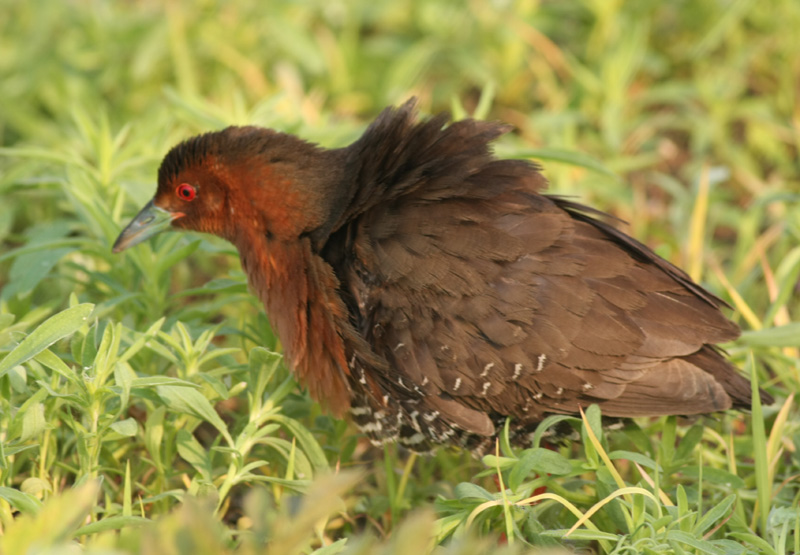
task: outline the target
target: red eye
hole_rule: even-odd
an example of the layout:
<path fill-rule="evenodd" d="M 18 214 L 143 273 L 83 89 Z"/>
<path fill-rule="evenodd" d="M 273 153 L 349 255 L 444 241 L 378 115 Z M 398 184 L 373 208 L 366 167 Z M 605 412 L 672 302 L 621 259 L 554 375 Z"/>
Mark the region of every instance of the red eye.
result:
<path fill-rule="evenodd" d="M 196 196 L 196 189 L 191 185 L 187 183 L 183 183 L 178 186 L 176 190 L 176 193 L 178 197 L 186 201 L 192 201 Z"/>

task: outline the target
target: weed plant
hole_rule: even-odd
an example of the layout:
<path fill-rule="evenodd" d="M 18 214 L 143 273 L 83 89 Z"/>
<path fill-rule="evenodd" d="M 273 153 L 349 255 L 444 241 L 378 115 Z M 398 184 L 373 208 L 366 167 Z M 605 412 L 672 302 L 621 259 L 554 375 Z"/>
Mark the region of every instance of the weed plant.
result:
<path fill-rule="evenodd" d="M 533 1 L 454 2 L 449 0 L 216 2 L 69 2 L 3 0 L 0 29 L 0 553 L 172 553 L 461 554 L 504 553 L 783 554 L 800 552 L 798 409 L 793 399 L 800 383 L 798 277 L 800 273 L 800 4 L 796 0 L 695 2 Z M 237 123 L 273 127 L 333 147 L 353 141 L 384 105 L 401 103 L 414 94 L 424 111 L 509 121 L 517 130 L 497 143 L 498 155 L 540 160 L 554 192 L 573 196 L 629 222 L 628 230 L 730 303 L 730 315 L 745 331 L 740 339 L 725 346 L 733 363 L 778 399 L 771 407 L 754 400 L 752 414 L 730 413 L 688 420 L 671 418 L 633 420 L 620 430 L 604 430 L 595 406 L 579 417 L 552 417 L 541 424 L 532 449 L 514 449 L 502 433 L 495 453 L 479 460 L 454 449 L 419 457 L 392 446 L 374 450 L 347 422 L 328 417 L 297 387 L 282 362 L 280 345 L 247 285 L 232 246 L 209 236 L 166 234 L 117 256 L 109 248 L 123 225 L 152 194 L 159 160 L 174 143 L 195 134 Z M 580 438 L 546 450 L 540 440 L 553 425 L 570 425 Z"/>

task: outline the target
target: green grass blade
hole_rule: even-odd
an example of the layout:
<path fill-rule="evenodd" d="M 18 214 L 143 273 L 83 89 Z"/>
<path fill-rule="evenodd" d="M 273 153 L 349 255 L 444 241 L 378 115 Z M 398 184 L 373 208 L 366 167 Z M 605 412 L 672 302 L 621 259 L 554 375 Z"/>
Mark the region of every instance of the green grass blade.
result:
<path fill-rule="evenodd" d="M 0 378 L 12 368 L 25 362 L 34 357 L 57 341 L 72 334 L 85 324 L 95 305 L 88 303 L 84 303 L 65 310 L 47 319 L 32 332 L 0 362 Z"/>

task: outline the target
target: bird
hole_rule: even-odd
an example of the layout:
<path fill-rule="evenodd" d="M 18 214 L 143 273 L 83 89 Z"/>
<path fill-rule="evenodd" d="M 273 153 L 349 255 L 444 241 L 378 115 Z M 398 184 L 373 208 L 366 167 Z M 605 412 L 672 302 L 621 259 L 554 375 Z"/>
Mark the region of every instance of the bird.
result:
<path fill-rule="evenodd" d="M 262 302 L 296 378 L 335 418 L 350 414 L 357 427 L 377 446 L 391 441 L 420 452 L 451 444 L 479 452 L 493 441 L 508 418 L 513 440 L 520 445 L 548 415 L 570 415 L 596 403 L 605 417 L 695 415 L 751 407 L 751 386 L 717 345 L 738 338 L 740 328 L 722 313 L 727 304 L 640 242 L 619 230 L 606 214 L 562 196 L 547 194 L 542 169 L 532 161 L 496 158 L 491 143 L 512 129 L 506 124 L 467 118 L 453 122 L 447 113 L 421 118 L 414 98 L 397 107 L 388 106 L 355 142 L 343 148 L 326 149 L 284 132 L 253 126 L 234 126 L 192 137 L 169 150 L 159 168 L 156 195 L 120 234 L 112 249 L 118 253 L 168 228 L 208 233 L 224 238 L 236 247 L 250 286 Z M 763 403 L 773 402 L 768 393 L 758 392 Z"/>

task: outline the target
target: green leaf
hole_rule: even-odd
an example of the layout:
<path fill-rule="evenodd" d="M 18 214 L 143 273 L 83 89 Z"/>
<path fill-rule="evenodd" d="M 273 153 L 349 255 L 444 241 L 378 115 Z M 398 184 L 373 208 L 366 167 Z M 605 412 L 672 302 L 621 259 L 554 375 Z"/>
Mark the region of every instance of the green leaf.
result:
<path fill-rule="evenodd" d="M 540 148 L 538 149 L 516 151 L 512 154 L 514 158 L 534 158 L 538 160 L 544 160 L 563 163 L 573 166 L 580 167 L 608 176 L 617 180 L 621 179 L 618 175 L 607 167 L 600 161 L 584 153 L 576 151 L 554 148 Z"/>
<path fill-rule="evenodd" d="M 132 388 L 147 388 L 147 389 L 159 386 L 187 387 L 189 388 L 200 389 L 200 386 L 194 383 L 174 377 L 164 376 L 152 376 L 148 377 L 143 377 L 135 378 L 131 381 L 130 386 Z"/>
<path fill-rule="evenodd" d="M 749 346 L 760 347 L 795 347 L 800 346 L 800 322 L 794 322 L 786 325 L 759 330 L 746 331 L 742 333 L 739 341 Z"/>
<path fill-rule="evenodd" d="M 42 504 L 36 497 L 12 488 L 0 486 L 0 497 L 6 501 L 21 512 L 34 515 L 38 514 L 42 506 Z"/>
<path fill-rule="evenodd" d="M 598 541 L 606 540 L 611 541 L 617 541 L 621 538 L 618 535 L 601 531 L 580 528 L 571 532 L 568 539 L 570 540 L 587 541 L 597 540 Z M 540 535 L 547 537 L 563 538 L 569 530 L 564 529 L 559 530 L 547 530 L 540 532 Z"/>
<path fill-rule="evenodd" d="M 9 273 L 9 280 L 0 293 L 1 300 L 7 300 L 18 294 L 28 294 L 47 276 L 58 261 L 68 254 L 76 250 L 75 248 L 61 248 L 44 250 L 21 255 L 14 262 Z"/>
<path fill-rule="evenodd" d="M 10 369 L 31 359 L 57 341 L 74 333 L 85 323 L 93 309 L 95 305 L 88 303 L 84 303 L 65 310 L 47 319 L 32 332 L 0 362 L 0 377 L 6 374 Z"/>
<path fill-rule="evenodd" d="M 281 415 L 274 415 L 269 419 L 279 423 L 289 430 L 291 434 L 295 437 L 314 468 L 315 472 L 322 472 L 328 470 L 329 466 L 327 459 L 321 447 L 310 431 L 297 421 L 291 418 Z"/>
<path fill-rule="evenodd" d="M 164 419 L 167 407 L 159 406 L 150 412 L 145 423 L 144 439 L 145 445 L 160 473 L 164 471 L 164 465 L 162 459 L 162 443 L 164 435 Z"/>
<path fill-rule="evenodd" d="M 122 515 L 127 517 L 132 516 L 132 495 L 131 472 L 130 458 L 126 462 L 123 491 L 123 500 Z"/>
<path fill-rule="evenodd" d="M 223 381 L 212 375 L 207 373 L 199 373 L 199 378 L 207 383 L 221 400 L 227 400 L 229 397 L 229 392 Z"/>
<path fill-rule="evenodd" d="M 24 480 L 20 486 L 20 490 L 25 493 L 35 496 L 45 493 L 52 493 L 52 487 L 50 483 L 40 478 L 34 477 L 29 477 Z"/>
<path fill-rule="evenodd" d="M 0 461 L 0 468 L 3 467 L 1 463 L 5 462 L 5 457 L 9 457 L 28 450 L 38 449 L 40 446 L 37 444 L 23 445 L 19 445 L 11 447 L 7 446 L 3 446 L 2 442 L 0 442 L 0 457 L 2 457 L 2 461 Z"/>
<path fill-rule="evenodd" d="M 123 436 L 132 437 L 136 435 L 138 431 L 138 425 L 137 421 L 133 418 L 129 418 L 124 420 L 115 422 L 110 425 L 111 429 Z"/>
<path fill-rule="evenodd" d="M 281 478 L 259 474 L 245 473 L 237 478 L 236 483 L 257 482 L 261 482 L 280 485 L 291 489 L 301 493 L 305 493 L 309 486 L 313 483 L 311 480 L 291 479 Z"/>
<path fill-rule="evenodd" d="M 44 412 L 44 405 L 41 403 L 36 403 L 26 408 L 22 421 L 22 431 L 19 440 L 24 442 L 43 433 L 47 425 Z"/>
<path fill-rule="evenodd" d="M 562 422 L 572 420 L 570 421 L 580 422 L 580 419 L 573 416 L 563 415 L 550 415 L 540 422 L 536 429 L 531 442 L 532 447 L 539 447 L 542 439 L 548 431 L 550 427 L 552 427 Z"/>
<path fill-rule="evenodd" d="M 666 535 L 667 539 L 681 543 L 692 547 L 701 553 L 705 553 L 711 555 L 726 555 L 725 552 L 711 543 L 697 538 L 685 532 L 678 530 L 670 530 Z"/>
<path fill-rule="evenodd" d="M 747 359 L 746 370 L 750 373 L 751 389 L 751 404 L 752 408 L 751 421 L 755 478 L 757 492 L 760 527 L 761 534 L 767 534 L 768 510 L 772 497 L 773 485 L 770 480 L 769 473 L 768 448 L 768 441 L 759 391 L 758 374 L 753 353 L 749 351 Z"/>
<path fill-rule="evenodd" d="M 736 532 L 731 532 L 730 536 L 744 542 L 756 547 L 758 549 L 757 553 L 764 555 L 773 555 L 776 553 L 771 544 L 762 538 L 752 533 Z"/>
<path fill-rule="evenodd" d="M 733 494 L 728 496 L 704 514 L 696 524 L 694 530 L 694 534 L 698 536 L 702 535 L 712 526 L 723 519 L 728 513 L 736 500 L 736 495 Z"/>
<path fill-rule="evenodd" d="M 704 425 L 696 424 L 689 429 L 681 440 L 675 453 L 675 459 L 679 461 L 690 457 L 696 445 L 701 441 L 704 430 Z"/>
<path fill-rule="evenodd" d="M 490 469 L 492 474 L 499 468 L 501 470 L 505 470 L 513 467 L 518 464 L 519 459 L 515 458 L 492 455 L 486 455 L 482 457 L 481 462 Z"/>
<path fill-rule="evenodd" d="M 343 538 L 329 545 L 325 546 L 313 551 L 313 555 L 336 555 L 343 552 L 347 546 L 348 538 Z"/>
<path fill-rule="evenodd" d="M 14 314 L 8 313 L 0 314 L 0 330 L 4 330 L 13 324 L 16 318 Z"/>
<path fill-rule="evenodd" d="M 233 446 L 234 442 L 229 433 L 226 425 L 210 403 L 198 390 L 185 387 L 170 385 L 162 385 L 155 388 L 158 394 L 162 399 L 167 407 L 174 411 L 192 415 L 210 423 L 222 434 L 229 446 Z"/>
<path fill-rule="evenodd" d="M 660 471 L 658 464 L 649 457 L 640 453 L 623 450 L 616 450 L 608 453 L 610 460 L 628 460 L 639 464 L 644 467 Z"/>
<path fill-rule="evenodd" d="M 745 488 L 745 482 L 738 476 L 722 469 L 704 466 L 702 470 L 703 483 L 709 483 L 727 487 L 734 490 Z M 701 475 L 697 466 L 688 466 L 680 469 L 680 471 L 683 475 L 697 479 Z"/>
<path fill-rule="evenodd" d="M 512 490 L 516 490 L 527 477 L 533 472 L 543 475 L 548 474 L 563 475 L 572 472 L 572 467 L 568 459 L 553 451 L 543 448 L 532 448 L 524 451 L 520 456 L 520 460 L 512 469 L 509 476 L 509 486 Z"/>
<path fill-rule="evenodd" d="M 170 249 L 166 252 L 159 252 L 157 257 L 160 269 L 165 269 L 173 267 L 181 260 L 188 257 L 197 250 L 201 243 L 201 240 L 195 240 L 179 248 Z"/>
<path fill-rule="evenodd" d="M 206 481 L 210 482 L 213 478 L 211 461 L 208 453 L 196 439 L 192 434 L 185 430 L 180 430 L 177 435 L 177 446 L 178 454 L 186 461 L 191 464 Z"/>
<path fill-rule="evenodd" d="M 164 316 L 155 322 L 144 334 L 138 334 L 136 339 L 125 351 L 118 359 L 119 362 L 124 362 L 126 361 L 140 351 L 146 344 L 148 340 L 149 340 L 158 333 L 165 320 Z"/>
<path fill-rule="evenodd" d="M 77 538 L 79 536 L 96 534 L 112 530 L 120 530 L 124 528 L 129 528 L 141 526 L 152 522 L 150 519 L 139 516 L 134 516 L 114 515 L 86 525 L 74 532 L 73 537 Z"/>
<path fill-rule="evenodd" d="M 280 363 L 282 356 L 278 353 L 273 352 L 261 347 L 256 347 L 250 350 L 248 365 L 250 377 L 250 390 L 260 407 L 260 401 L 268 384 L 272 379 Z"/>
<path fill-rule="evenodd" d="M 115 385 L 121 390 L 120 409 L 125 410 L 128 406 L 132 382 L 135 378 L 135 374 L 128 365 L 117 362 L 114 367 L 114 371 Z"/>
<path fill-rule="evenodd" d="M 228 278 L 220 278 L 211 280 L 202 287 L 184 290 L 176 293 L 175 297 L 184 296 L 194 296 L 214 294 L 219 295 L 224 294 L 228 295 L 239 294 L 246 294 L 248 290 L 246 282 L 232 280 Z"/>
<path fill-rule="evenodd" d="M 478 499 L 486 501 L 494 501 L 495 497 L 489 492 L 483 488 L 475 484 L 466 482 L 461 482 L 454 489 L 455 496 L 459 499 Z"/>
<path fill-rule="evenodd" d="M 49 368 L 70 382 L 71 385 L 79 388 L 83 388 L 83 382 L 75 372 L 55 354 L 48 349 L 45 349 L 34 357 L 36 361 Z"/>

